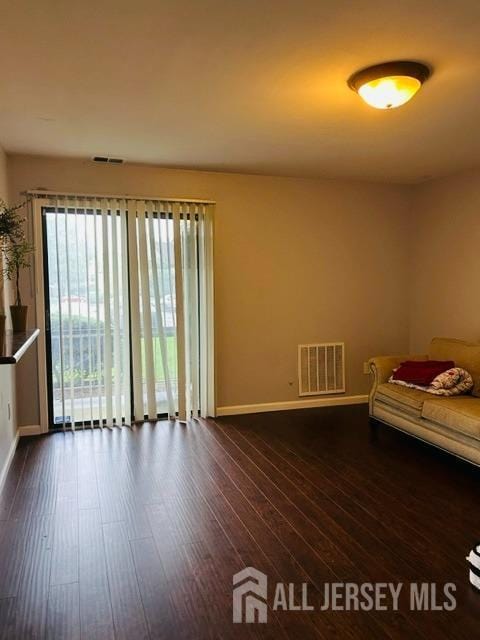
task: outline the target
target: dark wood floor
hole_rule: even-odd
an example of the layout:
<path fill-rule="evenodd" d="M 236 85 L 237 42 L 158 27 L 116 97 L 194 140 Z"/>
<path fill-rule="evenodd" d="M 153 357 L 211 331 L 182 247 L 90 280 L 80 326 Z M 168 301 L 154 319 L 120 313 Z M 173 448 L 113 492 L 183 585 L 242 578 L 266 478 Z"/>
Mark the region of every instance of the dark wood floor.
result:
<path fill-rule="evenodd" d="M 364 406 L 235 417 L 187 425 L 161 422 L 131 430 L 96 430 L 21 440 L 0 501 L 0 637 L 11 639 L 43 638 L 48 639 L 236 638 L 445 639 L 480 638 L 480 596 L 468 587 L 465 557 L 473 543 L 480 539 L 479 470 L 385 426 L 371 430 Z M 232 575 L 246 566 L 253 566 L 269 575 L 270 604 L 275 582 L 308 583 L 309 603 L 319 607 L 325 582 L 403 582 L 406 590 L 411 582 L 456 583 L 458 605 L 456 611 L 410 611 L 407 598 L 401 598 L 399 611 L 372 612 L 344 611 L 287 612 L 270 610 L 267 625 L 232 625 Z"/>

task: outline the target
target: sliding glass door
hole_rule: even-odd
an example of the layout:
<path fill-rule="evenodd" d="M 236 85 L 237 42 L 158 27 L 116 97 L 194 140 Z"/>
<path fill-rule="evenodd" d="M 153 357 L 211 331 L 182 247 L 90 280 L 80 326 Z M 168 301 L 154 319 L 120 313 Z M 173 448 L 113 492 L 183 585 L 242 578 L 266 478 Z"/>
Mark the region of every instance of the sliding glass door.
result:
<path fill-rule="evenodd" d="M 72 207 L 59 207 L 43 209 L 44 272 L 46 307 L 47 367 L 49 395 L 49 414 L 53 425 L 96 424 L 107 419 L 107 412 L 115 413 L 115 419 L 120 422 L 125 418 L 131 404 L 129 379 L 130 371 L 128 282 L 122 276 L 122 266 L 127 260 L 125 233 L 125 220 L 116 212 L 103 212 L 92 209 Z"/>
<path fill-rule="evenodd" d="M 167 415 L 187 418 L 211 413 L 212 394 L 209 370 L 212 365 L 213 318 L 211 299 L 211 226 L 206 207 L 165 203 L 93 198 L 58 198 L 41 208 L 43 246 L 48 404 L 51 427 L 114 426 Z"/>

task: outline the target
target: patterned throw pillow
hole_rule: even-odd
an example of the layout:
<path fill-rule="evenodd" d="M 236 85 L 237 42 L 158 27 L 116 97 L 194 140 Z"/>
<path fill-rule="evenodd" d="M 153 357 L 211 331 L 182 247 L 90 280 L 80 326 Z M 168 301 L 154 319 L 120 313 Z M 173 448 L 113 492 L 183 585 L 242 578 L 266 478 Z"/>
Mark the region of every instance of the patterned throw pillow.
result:
<path fill-rule="evenodd" d="M 466 558 L 469 566 L 469 575 L 470 581 L 472 585 L 476 590 L 480 591 L 480 543 L 474 547 Z"/>
<path fill-rule="evenodd" d="M 458 367 L 454 367 L 440 374 L 428 385 L 420 385 L 402 380 L 395 379 L 394 376 L 395 371 L 389 379 L 389 383 L 395 384 L 421 390 L 434 395 L 443 396 L 449 396 L 460 395 L 469 392 L 473 386 L 473 382 L 472 377 L 468 371 Z"/>

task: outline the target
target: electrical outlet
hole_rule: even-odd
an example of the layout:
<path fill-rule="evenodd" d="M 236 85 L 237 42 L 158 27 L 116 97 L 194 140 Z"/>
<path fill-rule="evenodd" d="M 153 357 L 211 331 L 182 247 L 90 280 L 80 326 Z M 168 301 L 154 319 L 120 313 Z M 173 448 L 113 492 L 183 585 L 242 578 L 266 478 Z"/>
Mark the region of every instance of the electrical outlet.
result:
<path fill-rule="evenodd" d="M 370 374 L 370 370 L 369 363 L 368 361 L 363 363 L 363 373 L 366 374 Z"/>

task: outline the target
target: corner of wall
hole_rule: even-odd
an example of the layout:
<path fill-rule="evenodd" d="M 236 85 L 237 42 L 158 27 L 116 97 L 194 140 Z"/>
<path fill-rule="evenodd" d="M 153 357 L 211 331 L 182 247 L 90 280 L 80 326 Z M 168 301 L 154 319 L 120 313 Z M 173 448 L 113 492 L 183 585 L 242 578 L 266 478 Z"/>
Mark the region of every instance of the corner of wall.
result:
<path fill-rule="evenodd" d="M 413 325 L 414 315 L 414 299 L 415 291 L 413 285 L 415 274 L 414 258 L 416 251 L 416 222 L 418 214 L 418 201 L 419 195 L 424 183 L 409 184 L 408 197 L 408 206 L 407 210 L 408 222 L 407 255 L 407 267 L 408 271 L 407 276 L 409 284 L 408 289 L 408 352 L 413 353 L 416 348 L 414 337 Z"/>
<path fill-rule="evenodd" d="M 477 319 L 479 311 L 478 299 L 475 294 L 480 266 L 478 258 L 478 245 L 480 241 L 480 232 L 477 221 L 480 204 L 480 167 L 438 177 L 413 185 L 411 207 L 409 219 L 410 228 L 409 235 L 409 306 L 409 340 L 411 352 L 425 352 L 432 337 L 442 335 L 478 342 L 480 336 Z"/>
<path fill-rule="evenodd" d="M 0 143 L 0 198 L 8 204 L 10 200 L 9 177 L 9 159 L 7 154 Z M 3 297 L 3 308 L 8 309 L 10 302 L 10 283 L 5 280 L 3 285 L 1 288 L 1 293 Z M 11 329 L 11 323 L 10 314 L 6 313 L 6 329 Z M 3 260 L 3 255 L 0 259 Z"/>
<path fill-rule="evenodd" d="M 7 155 L 0 143 L 0 196 L 3 200 L 8 201 L 9 197 L 9 188 L 8 160 Z"/>

